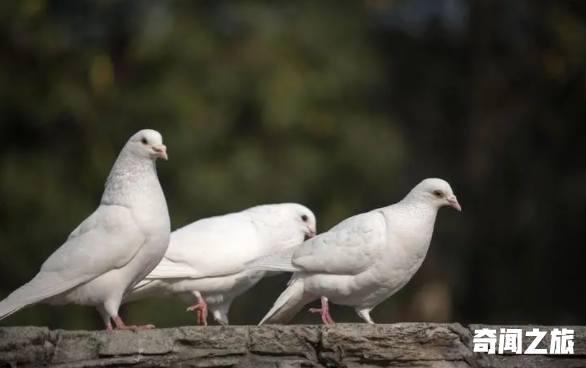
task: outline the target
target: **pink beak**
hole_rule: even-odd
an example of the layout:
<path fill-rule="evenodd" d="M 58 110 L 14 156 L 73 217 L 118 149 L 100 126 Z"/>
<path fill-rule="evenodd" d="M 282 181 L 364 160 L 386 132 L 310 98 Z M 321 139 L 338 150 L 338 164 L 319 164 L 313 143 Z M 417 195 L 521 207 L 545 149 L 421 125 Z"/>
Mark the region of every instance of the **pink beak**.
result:
<path fill-rule="evenodd" d="M 153 146 L 153 150 L 157 153 L 157 156 L 167 161 L 168 159 L 168 158 L 166 150 L 167 149 L 165 145 L 161 144 L 161 145 L 154 147 Z"/>
<path fill-rule="evenodd" d="M 448 200 L 449 205 L 455 209 L 459 211 L 461 211 L 461 207 L 459 203 L 455 200 Z"/>

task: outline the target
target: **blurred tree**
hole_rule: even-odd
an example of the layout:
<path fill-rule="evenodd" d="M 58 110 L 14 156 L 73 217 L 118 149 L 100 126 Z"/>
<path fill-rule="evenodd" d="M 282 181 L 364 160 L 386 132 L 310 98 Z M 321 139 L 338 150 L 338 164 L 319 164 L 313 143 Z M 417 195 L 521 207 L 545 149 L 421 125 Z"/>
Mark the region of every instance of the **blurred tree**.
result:
<path fill-rule="evenodd" d="M 389 95 L 389 110 L 400 116 L 408 129 L 403 130 L 412 153 L 412 174 L 423 172 L 443 172 L 451 181 L 463 204 L 462 218 L 438 228 L 438 239 L 431 251 L 432 260 L 437 253 L 443 266 L 425 268 L 415 281 L 433 285 L 439 279 L 449 286 L 453 308 L 450 319 L 466 322 L 511 323 L 582 324 L 586 299 L 576 292 L 576 281 L 584 252 L 578 244 L 584 236 L 585 200 L 581 188 L 586 185 L 584 151 L 581 141 L 584 134 L 585 58 L 585 3 L 572 1 L 542 2 L 476 0 L 459 3 L 467 10 L 468 26 L 457 32 L 458 27 L 450 26 L 450 19 L 460 24 L 451 5 L 457 1 L 438 1 L 423 30 L 413 37 L 413 30 L 400 23 L 383 23 L 380 40 L 389 64 L 388 75 L 394 82 Z M 416 13 L 425 0 L 396 1 L 387 7 L 390 19 L 396 17 L 393 7 L 401 5 Z M 451 245 L 441 243 L 449 236 Z"/>
<path fill-rule="evenodd" d="M 554 2 L 466 0 L 370 0 L 363 2 L 334 2 L 202 1 L 197 2 L 24 0 L 0 3 L 0 190 L 0 295 L 5 295 L 30 279 L 44 261 L 97 205 L 107 173 L 126 139 L 144 126 L 162 131 L 171 161 L 157 165 L 175 229 L 203 217 L 239 210 L 259 203 L 293 201 L 308 205 L 316 213 L 320 232 L 351 215 L 395 202 L 423 177 L 438 176 L 450 180 L 465 210 L 462 214 L 442 210 L 428 259 L 411 284 L 372 313 L 375 321 L 390 322 L 415 320 L 510 323 L 584 323 L 582 312 L 586 300 L 576 291 L 574 279 L 581 263 L 585 196 L 583 129 L 585 85 L 585 3 L 567 0 Z M 64 328 L 102 328 L 96 313 L 89 308 L 35 306 L 2 321 L 2 325 L 33 324 Z M 257 323 L 284 287 L 288 274 L 267 279 L 237 301 L 230 314 L 233 323 Z M 162 326 L 196 323 L 181 302 L 148 300 L 123 307 L 129 323 L 152 323 Z M 336 307 L 332 313 L 337 321 L 359 321 L 350 308 Z M 317 317 L 304 312 L 294 321 L 318 323 Z M 515 289 L 517 298 L 512 300 L 508 289 Z"/>

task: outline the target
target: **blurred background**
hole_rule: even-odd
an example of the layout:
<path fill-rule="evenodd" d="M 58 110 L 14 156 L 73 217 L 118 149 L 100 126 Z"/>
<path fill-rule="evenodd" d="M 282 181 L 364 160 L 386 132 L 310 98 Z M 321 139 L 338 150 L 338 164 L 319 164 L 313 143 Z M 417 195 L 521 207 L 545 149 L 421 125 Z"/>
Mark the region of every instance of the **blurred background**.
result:
<path fill-rule="evenodd" d="M 410 284 L 371 313 L 375 322 L 446 321 L 493 323 L 586 324 L 586 300 L 582 288 L 586 203 L 586 1 L 481 0 L 247 1 L 172 2 L 151 0 L 109 1 L 22 0 L 0 2 L 0 294 L 2 298 L 34 276 L 43 262 L 97 206 L 108 173 L 120 149 L 132 134 L 145 127 L 160 130 L 168 147 L 170 161 L 158 163 L 160 180 L 167 196 L 173 229 L 205 217 L 236 211 L 258 204 L 291 201 L 305 204 L 316 213 L 320 233 L 349 216 L 398 201 L 421 179 L 438 176 L 450 182 L 464 210 L 460 213 L 448 208 L 440 211 L 428 257 Z M 41 325 L 69 329 L 104 328 L 93 308 L 34 306 L 3 320 L 0 325 Z M 128 324 L 153 323 L 159 327 L 196 324 L 196 318 L 181 301 L 147 300 L 123 306 L 120 314 Z M 257 324 L 284 288 L 289 274 L 265 279 L 233 304 L 230 314 L 232 324 Z M 333 306 L 332 315 L 337 322 L 359 322 L 352 308 Z M 303 311 L 293 323 L 320 323 L 319 317 Z"/>

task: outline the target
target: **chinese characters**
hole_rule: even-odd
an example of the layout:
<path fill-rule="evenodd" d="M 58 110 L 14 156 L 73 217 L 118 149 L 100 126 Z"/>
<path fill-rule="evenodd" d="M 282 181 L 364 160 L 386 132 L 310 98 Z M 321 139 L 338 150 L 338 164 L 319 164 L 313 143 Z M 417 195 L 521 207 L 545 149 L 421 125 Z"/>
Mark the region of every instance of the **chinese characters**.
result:
<path fill-rule="evenodd" d="M 539 343 L 545 338 L 547 331 L 541 331 L 535 327 L 532 331 L 525 332 L 524 336 L 532 338 L 530 343 L 524 351 L 522 349 L 523 331 L 521 329 L 507 328 L 501 328 L 497 339 L 497 330 L 493 329 L 484 328 L 475 331 L 473 342 L 474 344 L 474 352 L 482 352 L 490 354 L 501 354 L 505 353 L 524 354 L 574 354 L 573 348 L 574 344 L 573 340 L 574 330 L 564 328 L 562 329 L 555 328 L 550 332 L 551 340 L 549 350 L 545 348 L 538 348 Z"/>

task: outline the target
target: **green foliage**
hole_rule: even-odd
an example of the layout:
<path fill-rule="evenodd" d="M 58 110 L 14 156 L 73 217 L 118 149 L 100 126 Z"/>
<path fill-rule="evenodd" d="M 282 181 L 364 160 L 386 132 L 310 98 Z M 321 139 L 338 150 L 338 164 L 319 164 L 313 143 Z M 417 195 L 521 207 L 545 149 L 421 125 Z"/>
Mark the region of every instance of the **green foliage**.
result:
<path fill-rule="evenodd" d="M 29 279 L 48 255 L 63 242 L 66 236 L 97 204 L 109 168 L 126 139 L 137 130 L 148 126 L 162 132 L 171 160 L 158 165 L 175 229 L 202 217 L 240 210 L 261 203 L 295 201 L 309 205 L 318 215 L 322 231 L 362 208 L 360 192 L 391 189 L 380 184 L 391 177 L 403 154 L 400 131 L 370 100 L 382 86 L 384 71 L 369 41 L 367 18 L 363 8 L 347 3 L 332 13 L 330 5 L 306 2 L 268 6 L 262 3 L 246 2 L 218 5 L 193 2 L 170 5 L 161 3 L 86 2 L 82 5 L 42 2 L 25 2 L 9 11 L 20 15 L 15 19 L 6 19 L 2 25 L 4 59 L 0 65 L 0 107 L 3 135 L 12 138 L 0 161 L 1 222 L 3 275 L 11 275 L 1 286 L 6 293 Z M 60 309 L 40 307 L 15 315 L 8 324 L 50 324 L 66 328 L 88 327 L 87 313 L 74 306 Z M 172 312 L 158 321 L 194 322 L 190 316 L 177 317 L 177 305 L 166 303 L 148 307 L 148 303 L 133 307 L 146 321 L 163 311 Z"/>

